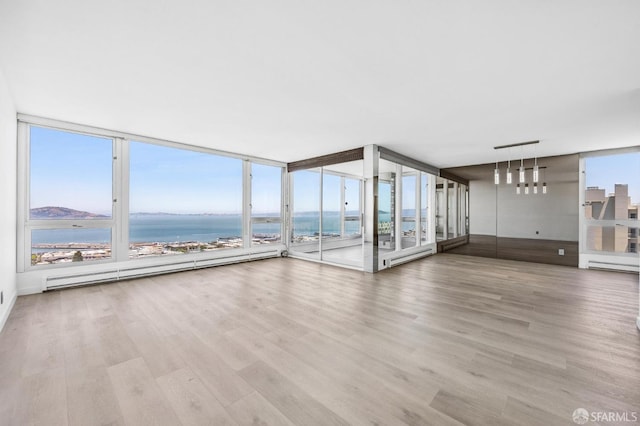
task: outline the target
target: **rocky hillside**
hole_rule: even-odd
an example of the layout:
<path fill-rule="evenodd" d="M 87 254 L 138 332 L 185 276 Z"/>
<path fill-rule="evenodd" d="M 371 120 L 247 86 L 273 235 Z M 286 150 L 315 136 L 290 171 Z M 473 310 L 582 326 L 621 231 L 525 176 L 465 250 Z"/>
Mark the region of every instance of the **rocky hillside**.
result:
<path fill-rule="evenodd" d="M 56 207 L 49 206 L 45 207 L 33 208 L 30 211 L 31 215 L 31 219 L 82 219 L 105 218 L 108 216 L 82 211 L 80 211 L 64 207 Z"/>

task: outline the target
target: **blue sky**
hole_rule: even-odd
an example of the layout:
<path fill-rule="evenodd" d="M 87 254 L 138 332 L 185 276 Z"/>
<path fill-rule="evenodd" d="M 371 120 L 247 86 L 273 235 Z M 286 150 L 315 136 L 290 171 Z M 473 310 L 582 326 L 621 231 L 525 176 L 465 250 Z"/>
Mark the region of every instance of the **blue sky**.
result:
<path fill-rule="evenodd" d="M 130 142 L 130 212 L 209 213 L 240 213 L 242 204 L 242 160 L 138 142 Z M 112 200 L 112 141 L 108 139 L 65 132 L 32 126 L 31 131 L 31 207 L 57 206 L 110 215 Z M 613 192 L 614 183 L 628 183 L 632 202 L 640 203 L 640 153 L 586 158 L 586 185 L 604 187 L 607 193 Z M 252 172 L 253 212 L 258 213 L 272 213 L 280 210 L 280 168 L 254 164 Z M 295 212 L 317 211 L 319 207 L 319 172 L 300 171 L 295 173 Z M 340 207 L 340 178 L 325 173 L 323 202 L 325 211 L 337 211 Z M 356 210 L 359 204 L 358 180 L 346 179 L 347 210 Z M 387 210 L 390 203 L 388 191 L 380 190 L 379 209 Z M 403 182 L 406 193 L 413 193 L 416 181 L 405 177 Z M 408 197 L 403 203 L 403 209 L 414 208 L 413 198 Z"/>
<path fill-rule="evenodd" d="M 587 158 L 585 162 L 586 176 L 586 186 L 597 186 L 606 190 L 606 194 L 613 193 L 615 183 L 629 184 L 629 194 L 634 204 L 640 203 L 640 152 Z"/>
<path fill-rule="evenodd" d="M 294 209 L 296 213 L 303 212 L 319 211 L 320 175 L 319 171 L 313 170 L 302 170 L 293 173 L 294 187 Z M 324 211 L 331 211 L 335 212 L 340 210 L 340 187 L 341 181 L 339 176 L 327 173 L 323 173 L 323 207 Z M 346 210 L 350 211 L 359 209 L 360 201 L 360 195 L 359 180 L 349 178 L 345 178 L 345 194 Z"/>
<path fill-rule="evenodd" d="M 242 209 L 242 160 L 138 142 L 130 142 L 130 212 L 205 213 L 240 213 Z M 31 131 L 31 207 L 57 206 L 110 215 L 112 202 L 112 140 L 32 126 Z M 281 168 L 253 164 L 254 213 L 279 212 L 281 188 L 280 178 Z"/>
<path fill-rule="evenodd" d="M 42 128 L 32 126 L 30 135 L 31 151 L 31 207 L 39 207 L 52 206 L 65 207 L 102 214 L 111 214 L 112 196 L 112 140 Z"/>

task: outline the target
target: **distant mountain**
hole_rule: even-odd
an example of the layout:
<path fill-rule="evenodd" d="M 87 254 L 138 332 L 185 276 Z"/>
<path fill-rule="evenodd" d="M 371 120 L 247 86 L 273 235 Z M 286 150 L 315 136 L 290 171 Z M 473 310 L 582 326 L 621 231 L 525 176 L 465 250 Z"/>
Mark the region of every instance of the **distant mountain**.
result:
<path fill-rule="evenodd" d="M 81 219 L 106 218 L 107 216 L 88 212 L 76 210 L 64 207 L 56 207 L 48 206 L 46 207 L 32 208 L 30 211 L 31 219 Z"/>

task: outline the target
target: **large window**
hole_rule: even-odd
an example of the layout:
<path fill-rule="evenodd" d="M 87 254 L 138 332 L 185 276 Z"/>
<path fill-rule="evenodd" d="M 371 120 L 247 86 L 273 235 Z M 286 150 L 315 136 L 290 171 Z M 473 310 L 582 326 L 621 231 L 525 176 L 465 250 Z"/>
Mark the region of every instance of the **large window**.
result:
<path fill-rule="evenodd" d="M 24 255 L 19 258 L 18 271 L 54 267 L 58 264 L 74 265 L 212 252 L 228 249 L 248 249 L 254 246 L 252 253 L 268 250 L 270 245 L 282 242 L 282 193 L 284 174 L 282 165 L 265 160 L 259 162 L 157 140 L 130 140 L 126 135 L 110 131 L 60 123 L 61 130 L 53 120 L 35 119 L 36 124 L 19 121 L 20 173 L 25 184 L 19 187 L 20 221 L 19 246 Z M 193 259 L 210 259 L 202 256 Z"/>
<path fill-rule="evenodd" d="M 130 142 L 130 217 L 129 226 L 130 258 L 160 255 L 171 255 L 243 247 L 242 232 L 242 199 L 243 183 L 242 160 L 199 152 L 139 142 Z"/>
<path fill-rule="evenodd" d="M 113 139 L 37 126 L 30 126 L 29 131 L 29 174 L 28 209 L 26 223 L 28 230 L 25 239 L 30 247 L 30 265 L 42 265 L 102 260 L 108 260 L 112 258 L 113 200 Z"/>
<path fill-rule="evenodd" d="M 640 152 L 629 152 L 619 154 L 589 157 L 585 158 L 585 230 L 584 234 L 585 240 L 584 249 L 588 252 L 622 256 L 632 253 L 638 253 L 638 243 L 640 224 L 638 213 L 640 205 Z"/>

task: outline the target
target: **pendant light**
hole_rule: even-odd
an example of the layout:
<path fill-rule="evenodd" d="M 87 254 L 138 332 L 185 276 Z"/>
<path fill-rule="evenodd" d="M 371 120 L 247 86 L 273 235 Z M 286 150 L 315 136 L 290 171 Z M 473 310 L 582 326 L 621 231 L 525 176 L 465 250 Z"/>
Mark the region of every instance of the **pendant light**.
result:
<path fill-rule="evenodd" d="M 512 174 L 510 166 L 510 158 L 508 161 L 508 166 L 506 172 L 506 183 L 508 184 L 512 184 Z"/>
<path fill-rule="evenodd" d="M 496 162 L 496 167 L 494 170 L 494 183 L 497 185 L 499 185 L 500 181 L 500 177 L 498 165 L 498 162 Z"/>

